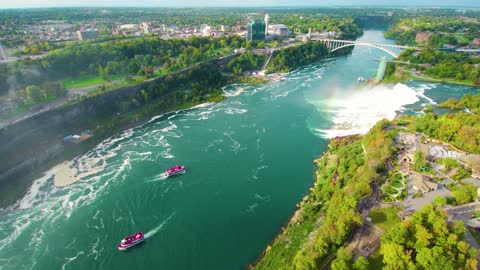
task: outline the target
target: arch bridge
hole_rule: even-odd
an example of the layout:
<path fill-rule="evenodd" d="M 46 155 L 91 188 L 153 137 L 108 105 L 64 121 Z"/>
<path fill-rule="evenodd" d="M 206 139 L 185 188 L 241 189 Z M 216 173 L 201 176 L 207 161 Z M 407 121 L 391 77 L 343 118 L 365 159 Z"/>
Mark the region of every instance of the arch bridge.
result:
<path fill-rule="evenodd" d="M 420 50 L 418 47 L 405 46 L 392 44 L 387 44 L 373 43 L 354 41 L 347 40 L 325 39 L 316 39 L 316 40 L 324 43 L 328 49 L 329 49 L 333 52 L 346 47 L 359 45 L 360 46 L 367 46 L 379 49 L 391 55 L 396 58 L 405 50 L 408 49 Z"/>

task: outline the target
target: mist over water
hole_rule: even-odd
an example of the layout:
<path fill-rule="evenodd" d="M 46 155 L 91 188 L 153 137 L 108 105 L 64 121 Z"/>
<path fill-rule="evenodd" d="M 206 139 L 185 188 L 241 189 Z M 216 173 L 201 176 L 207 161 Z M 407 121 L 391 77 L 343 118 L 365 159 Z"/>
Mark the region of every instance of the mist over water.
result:
<path fill-rule="evenodd" d="M 245 269 L 248 264 L 253 262 L 289 218 L 297 203 L 307 192 L 313 181 L 314 173 L 313 159 L 321 155 L 326 148 L 327 138 L 366 131 L 378 120 L 392 117 L 399 111 L 412 114 L 421 113 L 417 108 L 443 101 L 452 95 L 456 97 L 479 90 L 473 88 L 414 82 L 389 86 L 359 87 L 356 80 L 358 76 L 369 77 L 375 74 L 378 63 L 374 61 L 385 53 L 367 48 L 355 48 L 353 55 L 314 64 L 292 72 L 281 82 L 271 82 L 263 86 L 232 85 L 224 88 L 226 100 L 216 104 L 203 104 L 191 109 L 154 117 L 145 125 L 125 131 L 106 140 L 72 163 L 80 170 L 95 171 L 72 185 L 59 188 L 53 185 L 53 169 L 34 182 L 28 194 L 15 205 L 0 212 L 0 269 Z M 124 237 L 140 230 L 148 236 L 145 242 L 125 252 L 116 251 L 116 245 Z M 164 170 L 178 164 L 186 165 L 187 173 L 177 177 L 165 178 Z M 386 42 L 381 31 L 366 31 L 362 41 Z"/>
<path fill-rule="evenodd" d="M 382 85 L 371 87 L 367 86 L 353 89 L 351 91 L 339 92 L 334 96 L 329 99 L 320 101 L 315 105 L 322 108 L 322 112 L 331 115 L 333 126 L 328 129 L 317 129 L 318 134 L 327 138 L 331 138 L 356 134 L 364 134 L 378 121 L 384 119 L 392 120 L 397 113 L 404 110 L 404 105 L 413 104 L 419 101 L 418 92 L 404 84 L 398 84 L 394 86 Z"/>

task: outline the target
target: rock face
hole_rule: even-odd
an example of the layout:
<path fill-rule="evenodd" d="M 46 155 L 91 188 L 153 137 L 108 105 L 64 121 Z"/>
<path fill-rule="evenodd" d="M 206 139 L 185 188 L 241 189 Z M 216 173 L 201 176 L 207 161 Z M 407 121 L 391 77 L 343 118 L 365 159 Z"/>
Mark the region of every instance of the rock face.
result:
<path fill-rule="evenodd" d="M 73 133 L 78 133 L 85 129 L 90 129 L 94 128 L 98 125 L 101 118 L 110 115 L 114 116 L 116 112 L 116 103 L 123 100 L 128 100 L 138 93 L 144 85 L 136 85 L 138 86 L 126 87 L 100 95 L 93 97 L 86 98 L 74 104 L 43 112 L 8 126 L 0 130 L 0 177 L 0 181 L 4 180 L 8 171 L 18 166 L 33 166 L 37 163 L 57 154 L 63 150 L 63 145 L 62 141 L 63 137 Z"/>
<path fill-rule="evenodd" d="M 142 89 L 148 89 L 167 79 L 181 81 L 188 69 L 176 73 L 146 81 L 138 85 L 125 87 L 98 95 L 85 98 L 74 103 L 43 112 L 0 129 L 0 190 L 3 182 L 13 179 L 20 173 L 25 173 L 43 163 L 61 154 L 64 149 L 63 138 L 68 135 L 78 133 L 87 129 L 93 130 L 97 126 L 102 124 L 105 119 L 113 119 L 120 111 L 119 106 L 122 102 L 129 101 L 138 95 Z M 220 68 L 239 55 L 233 55 L 228 57 L 206 61 L 216 64 Z M 166 89 L 165 94 L 166 98 L 177 89 Z M 177 88 L 181 88 L 180 84 Z"/>

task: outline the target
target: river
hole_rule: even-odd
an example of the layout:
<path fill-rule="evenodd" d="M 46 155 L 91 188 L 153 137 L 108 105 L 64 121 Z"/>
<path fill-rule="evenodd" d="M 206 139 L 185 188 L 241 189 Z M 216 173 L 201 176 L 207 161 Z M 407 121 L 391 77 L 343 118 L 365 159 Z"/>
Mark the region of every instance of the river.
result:
<path fill-rule="evenodd" d="M 254 261 L 287 221 L 302 197 L 306 195 L 313 181 L 315 167 L 312 160 L 325 152 L 328 137 L 367 131 L 375 122 L 385 117 L 392 118 L 396 112 L 421 113 L 417 108 L 467 93 L 479 92 L 478 88 L 417 82 L 410 82 L 393 86 L 359 87 L 356 80 L 358 76 L 371 77 L 376 73 L 378 62 L 374 61 L 387 53 L 368 47 L 357 47 L 350 56 L 328 60 L 304 67 L 287 75 L 284 81 L 269 83 L 263 86 L 233 85 L 225 88 L 226 101 L 155 117 L 145 125 L 125 131 L 104 141 L 74 162 L 79 167 L 90 165 L 98 172 L 69 186 L 60 188 L 54 187 L 51 172 L 34 182 L 27 195 L 13 206 L 0 212 L 0 269 L 243 269 Z M 116 249 L 116 244 L 124 237 L 137 231 L 146 233 L 147 240 L 137 247 L 121 252 Z M 163 173 L 165 169 L 180 163 L 188 167 L 185 175 L 166 179 Z M 383 38 L 383 31 L 367 30 L 360 40 L 370 42 L 393 43 Z"/>

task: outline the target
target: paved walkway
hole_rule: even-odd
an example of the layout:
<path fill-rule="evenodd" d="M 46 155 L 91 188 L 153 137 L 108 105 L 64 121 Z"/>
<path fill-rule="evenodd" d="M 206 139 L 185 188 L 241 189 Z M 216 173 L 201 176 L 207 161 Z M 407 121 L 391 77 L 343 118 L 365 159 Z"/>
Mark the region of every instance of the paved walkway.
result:
<path fill-rule="evenodd" d="M 380 246 L 380 237 L 384 232 L 384 231 L 370 222 L 366 220 L 363 225 L 356 231 L 351 242 L 346 247 L 351 250 L 354 255 L 355 259 L 361 256 L 367 257 Z"/>

